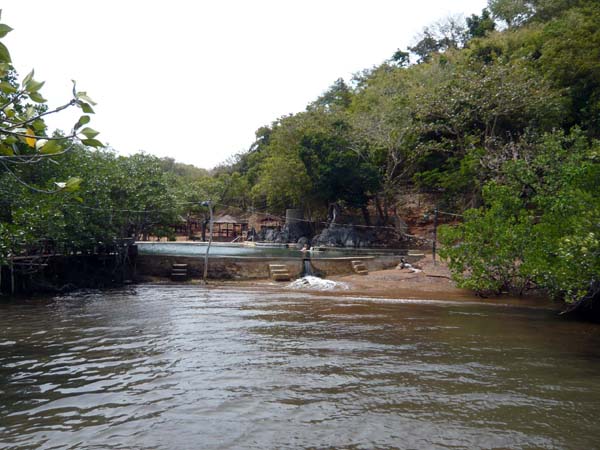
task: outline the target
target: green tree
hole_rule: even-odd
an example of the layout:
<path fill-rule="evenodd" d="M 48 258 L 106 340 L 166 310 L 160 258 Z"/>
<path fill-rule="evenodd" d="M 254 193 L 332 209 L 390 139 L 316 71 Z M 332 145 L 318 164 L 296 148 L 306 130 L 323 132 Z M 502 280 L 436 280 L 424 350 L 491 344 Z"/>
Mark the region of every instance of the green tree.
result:
<path fill-rule="evenodd" d="M 4 43 L 0 42 L 0 186 L 0 201 L 5 209 L 0 220 L 0 265 L 29 245 L 35 245 L 47 236 L 64 237 L 65 218 L 60 206 L 73 198 L 73 192 L 78 189 L 82 180 L 73 173 L 64 178 L 56 178 L 48 167 L 49 162 L 56 162 L 60 155 L 66 155 L 76 145 L 99 147 L 103 146 L 96 138 L 98 132 L 88 126 L 94 103 L 84 91 L 77 91 L 74 83 L 72 97 L 67 103 L 50 109 L 40 91 L 44 83 L 35 79 L 33 69 L 19 84 L 17 75 L 12 66 L 10 53 Z M 83 113 L 68 134 L 50 133 L 45 123 L 45 117 L 59 113 L 69 108 L 78 108 Z M 0 24 L 0 40 L 13 30 L 7 24 Z"/>
<path fill-rule="evenodd" d="M 411 91 L 412 99 L 410 103 L 419 137 L 417 146 L 422 147 L 423 158 L 416 178 L 425 188 L 442 187 L 448 196 L 455 198 L 460 194 L 465 195 L 466 205 L 475 206 L 480 202 L 480 195 L 483 184 L 493 176 L 506 160 L 512 159 L 521 151 L 516 143 L 531 130 L 548 131 L 561 124 L 564 108 L 564 102 L 560 91 L 554 89 L 546 79 L 527 65 L 522 63 L 506 64 L 499 63 L 487 64 L 472 63 L 462 59 L 466 54 L 462 53 L 457 59 L 448 58 L 421 68 L 421 82 Z"/>
<path fill-rule="evenodd" d="M 449 16 L 443 20 L 424 28 L 422 32 L 417 38 L 418 40 L 414 46 L 409 47 L 409 51 L 413 52 L 419 57 L 418 62 L 423 63 L 430 61 L 432 56 L 437 53 L 442 53 L 449 49 L 455 49 L 462 48 L 468 40 L 468 31 L 462 17 Z"/>
<path fill-rule="evenodd" d="M 474 14 L 466 18 L 466 23 L 468 30 L 469 38 L 483 38 L 489 33 L 495 30 L 496 26 L 494 20 L 492 19 L 490 11 L 488 9 L 484 9 L 480 16 Z"/>
<path fill-rule="evenodd" d="M 489 9 L 496 19 L 504 21 L 510 27 L 522 25 L 533 16 L 535 9 L 534 2 L 526 0 L 489 0 L 488 5 Z"/>
<path fill-rule="evenodd" d="M 395 205 L 394 199 L 399 187 L 411 178 L 421 155 L 416 146 L 416 136 L 410 100 L 410 93 L 413 88 L 415 70 L 396 69 L 383 64 L 364 81 L 356 95 L 351 117 L 353 148 L 365 165 L 378 173 L 377 184 L 373 184 L 372 191 L 380 224 L 387 224 L 389 209 Z M 377 185 L 379 189 L 373 189 Z"/>
<path fill-rule="evenodd" d="M 466 212 L 464 223 L 458 226 L 442 228 L 440 235 L 444 247 L 440 254 L 448 260 L 453 274 L 459 285 L 483 292 L 510 290 L 520 292 L 527 286 L 535 286 L 544 289 L 554 297 L 573 302 L 585 297 L 594 299 L 600 291 L 600 201 L 597 194 L 600 180 L 600 143 L 590 142 L 577 128 L 568 137 L 559 132 L 547 135 L 536 146 L 530 157 L 507 162 L 503 166 L 504 180 L 486 185 L 484 207 Z"/>
<path fill-rule="evenodd" d="M 346 83 L 343 78 L 338 78 L 330 88 L 308 107 L 311 108 L 342 109 L 346 109 L 350 106 L 352 99 L 352 93 L 350 88 Z"/>
<path fill-rule="evenodd" d="M 571 112 L 569 125 L 578 125 L 587 130 L 591 137 L 600 138 L 600 26 L 600 11 L 597 4 L 596 5 L 570 9 L 559 17 L 545 25 L 540 37 L 541 43 L 539 51 L 539 69 L 556 87 L 565 91 L 570 99 Z"/>

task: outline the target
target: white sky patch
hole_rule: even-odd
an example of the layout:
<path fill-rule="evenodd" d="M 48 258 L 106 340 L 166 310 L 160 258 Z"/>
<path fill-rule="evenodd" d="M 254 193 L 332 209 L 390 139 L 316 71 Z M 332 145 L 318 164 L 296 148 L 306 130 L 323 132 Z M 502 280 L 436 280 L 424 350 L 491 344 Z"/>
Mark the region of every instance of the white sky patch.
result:
<path fill-rule="evenodd" d="M 254 132 L 261 126 L 269 124 L 280 116 L 301 111 L 339 77 L 349 80 L 354 73 L 378 64 L 391 57 L 397 48 L 405 49 L 422 28 L 450 14 L 479 14 L 486 5 L 486 0 L 423 0 L 416 2 L 385 0 L 302 0 L 159 1 L 143 0 L 4 0 L 2 7 L 2 21 L 15 29 L 5 39 L 21 79 L 34 67 L 37 79 L 47 81 L 41 92 L 53 107 L 68 100 L 72 79 L 98 103 L 91 126 L 102 133 L 97 137 L 123 154 L 145 151 L 209 169 L 235 153 L 246 150 L 254 140 Z M 48 121 L 52 127 L 69 130 L 79 115 L 64 115 Z"/>

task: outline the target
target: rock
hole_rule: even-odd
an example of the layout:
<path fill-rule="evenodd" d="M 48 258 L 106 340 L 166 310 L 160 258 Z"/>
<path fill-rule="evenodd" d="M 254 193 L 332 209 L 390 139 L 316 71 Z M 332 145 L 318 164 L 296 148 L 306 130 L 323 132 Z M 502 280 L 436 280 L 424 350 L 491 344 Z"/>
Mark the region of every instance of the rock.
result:
<path fill-rule="evenodd" d="M 298 248 L 302 248 L 305 244 L 332 247 L 362 248 L 385 247 L 397 248 L 407 244 L 402 237 L 402 233 L 397 232 L 398 227 L 403 228 L 399 218 L 395 229 L 391 227 L 375 228 L 370 228 L 332 223 L 311 240 L 312 232 L 309 222 L 297 221 L 284 225 L 280 230 L 274 229 L 261 230 L 257 235 L 257 241 L 279 243 L 298 243 Z"/>
<path fill-rule="evenodd" d="M 298 242 L 299 239 L 303 238 L 307 239 L 311 237 L 313 233 L 310 225 L 308 222 L 300 221 L 296 221 L 288 224 L 284 225 L 284 230 L 287 230 L 288 234 L 289 242 Z"/>
<path fill-rule="evenodd" d="M 408 231 L 408 226 L 406 222 L 400 218 L 396 216 L 392 216 L 392 223 L 395 228 L 398 232 L 402 234 L 406 234 Z"/>
<path fill-rule="evenodd" d="M 298 239 L 296 247 L 297 249 L 301 249 L 305 246 L 309 247 L 311 243 L 310 241 L 311 240 L 306 237 L 302 237 Z"/>
<path fill-rule="evenodd" d="M 312 235 L 309 223 L 304 222 L 296 222 L 284 225 L 280 230 L 272 229 L 261 230 L 257 235 L 257 240 L 263 242 L 286 243 L 295 243 L 304 237 L 309 243 L 309 237 Z"/>
<path fill-rule="evenodd" d="M 334 247 L 347 247 L 351 248 L 366 247 L 370 247 L 375 240 L 375 236 L 372 230 L 368 229 L 361 230 L 351 226 L 332 224 L 313 239 L 313 245 L 329 246 Z"/>
<path fill-rule="evenodd" d="M 396 230 L 389 227 L 375 228 L 369 228 L 349 225 L 331 224 L 318 235 L 313 238 L 313 245 L 337 247 L 360 248 L 398 248 L 407 245 L 401 234 L 397 233 Z"/>

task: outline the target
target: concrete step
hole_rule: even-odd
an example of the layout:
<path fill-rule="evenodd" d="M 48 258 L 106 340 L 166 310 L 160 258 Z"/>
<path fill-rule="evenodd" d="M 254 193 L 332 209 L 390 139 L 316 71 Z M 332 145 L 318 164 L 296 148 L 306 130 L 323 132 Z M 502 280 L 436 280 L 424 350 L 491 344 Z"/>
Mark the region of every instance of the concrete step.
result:
<path fill-rule="evenodd" d="M 187 274 L 171 274 L 171 280 L 176 280 L 178 281 L 187 280 L 188 278 Z"/>
<path fill-rule="evenodd" d="M 189 265 L 185 264 L 174 263 L 173 265 L 172 263 L 171 279 L 174 281 L 183 281 L 188 279 L 188 266 Z"/>
<path fill-rule="evenodd" d="M 278 264 L 269 264 L 269 269 L 271 278 L 275 281 L 291 281 L 291 276 L 289 270 L 286 265 Z"/>
<path fill-rule="evenodd" d="M 271 269 L 270 272 L 272 274 L 289 274 L 289 271 L 286 269 Z"/>
<path fill-rule="evenodd" d="M 274 281 L 291 281 L 291 277 L 288 272 L 288 274 L 272 274 L 271 277 Z"/>
<path fill-rule="evenodd" d="M 351 264 L 354 272 L 361 275 L 368 275 L 368 269 L 366 265 L 363 261 L 354 260 L 350 262 L 352 263 Z"/>

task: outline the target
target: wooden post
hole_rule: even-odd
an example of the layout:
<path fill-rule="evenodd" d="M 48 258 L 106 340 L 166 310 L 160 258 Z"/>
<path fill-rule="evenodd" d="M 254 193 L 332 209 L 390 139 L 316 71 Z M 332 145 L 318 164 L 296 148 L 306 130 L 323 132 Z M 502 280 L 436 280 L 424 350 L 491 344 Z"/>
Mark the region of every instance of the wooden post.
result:
<path fill-rule="evenodd" d="M 433 235 L 432 252 L 433 264 L 436 265 L 436 251 L 437 237 L 438 217 L 438 210 L 439 209 L 435 208 L 434 213 L 434 226 Z"/>
<path fill-rule="evenodd" d="M 14 295 L 15 291 L 15 287 L 14 270 L 14 266 L 11 260 L 10 266 L 11 284 L 11 294 Z"/>
<path fill-rule="evenodd" d="M 209 243 L 208 243 L 205 255 L 204 266 L 203 280 L 204 284 L 207 284 L 208 262 L 208 258 L 209 252 L 213 237 L 213 214 L 212 205 L 210 201 L 202 202 L 202 206 L 208 206 L 209 210 L 210 217 L 209 228 Z"/>

